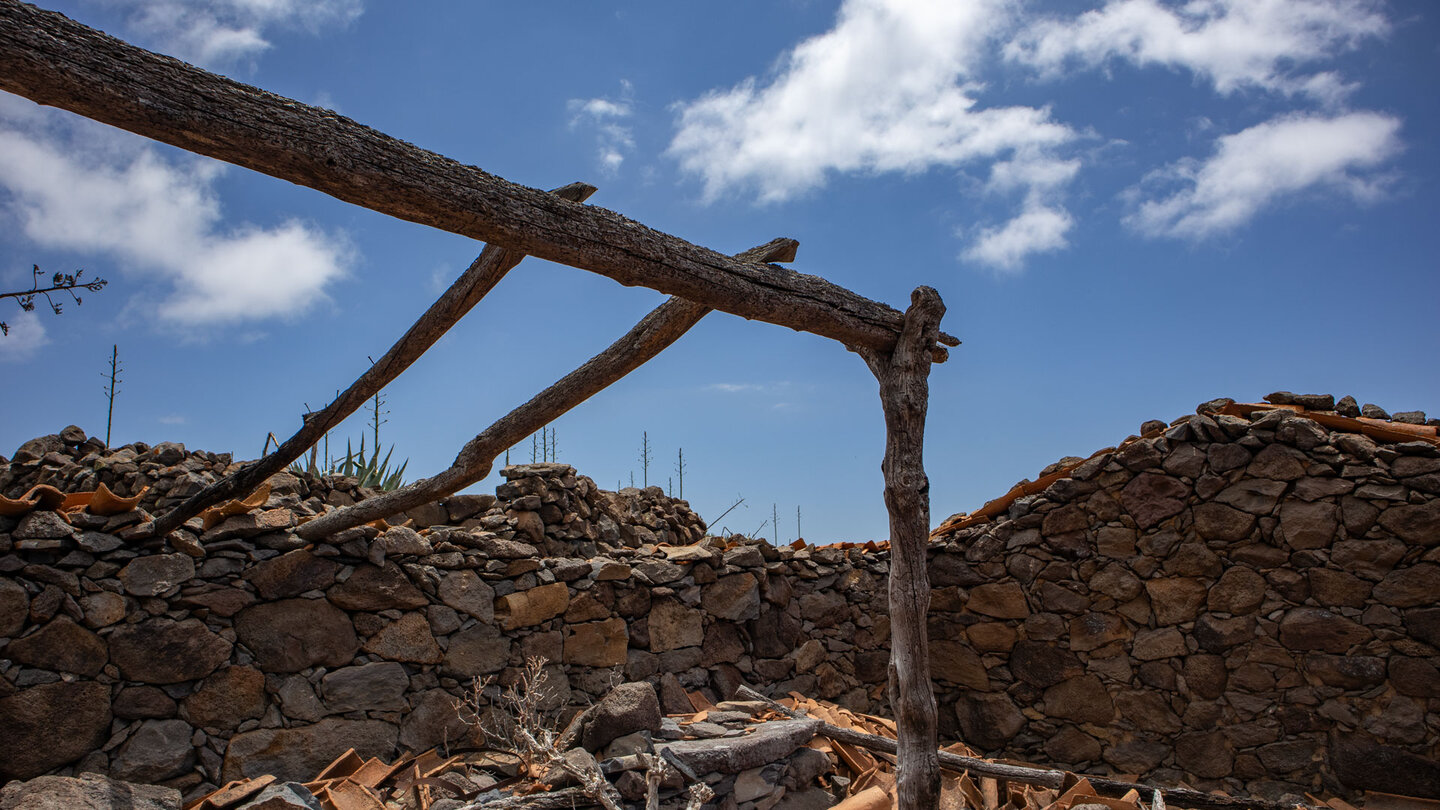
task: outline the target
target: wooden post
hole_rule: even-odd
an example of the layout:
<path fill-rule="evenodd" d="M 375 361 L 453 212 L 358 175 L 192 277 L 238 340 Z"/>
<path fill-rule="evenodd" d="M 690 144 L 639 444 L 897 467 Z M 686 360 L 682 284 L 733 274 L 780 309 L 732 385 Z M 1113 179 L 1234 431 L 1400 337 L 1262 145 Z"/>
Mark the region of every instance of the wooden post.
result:
<path fill-rule="evenodd" d="M 932 359 L 931 352 L 945 308 L 936 290 L 921 286 L 913 292 L 900 337 L 890 354 L 869 350 L 859 351 L 878 380 L 886 427 L 886 447 L 882 468 L 885 482 L 884 499 L 889 513 L 891 554 L 889 601 L 891 623 L 890 698 L 898 729 L 897 810 L 932 810 L 938 806 L 940 782 L 937 736 L 937 710 L 929 670 L 927 616 L 930 598 L 926 551 L 929 531 L 929 487 L 923 464 L 924 430 L 928 404 L 928 376 Z"/>

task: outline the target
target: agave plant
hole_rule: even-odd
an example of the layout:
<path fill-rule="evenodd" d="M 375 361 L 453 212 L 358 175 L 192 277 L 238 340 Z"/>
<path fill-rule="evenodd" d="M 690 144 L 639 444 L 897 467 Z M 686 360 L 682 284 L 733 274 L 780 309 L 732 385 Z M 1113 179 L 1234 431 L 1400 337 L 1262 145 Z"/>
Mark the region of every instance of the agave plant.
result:
<path fill-rule="evenodd" d="M 354 451 L 348 438 L 345 456 L 326 460 L 324 466 L 320 464 L 319 445 L 312 447 L 303 464 L 299 461 L 292 463 L 289 469 L 296 474 L 307 473 L 313 476 L 338 475 L 358 478 L 359 486 L 386 491 L 393 490 L 404 486 L 403 476 L 408 463 L 408 459 L 392 471 L 390 464 L 394 448 L 393 444 L 382 460 L 380 456 L 380 447 L 376 446 L 372 454 L 367 459 L 365 439 L 362 435 L 358 452 Z"/>
<path fill-rule="evenodd" d="M 380 447 L 377 443 L 369 459 L 365 458 L 365 439 L 362 435 L 358 452 L 352 454 L 350 442 L 347 438 L 347 449 L 345 457 L 337 460 L 334 470 L 338 474 L 357 478 L 360 486 L 387 491 L 397 489 L 404 485 L 403 475 L 408 464 L 408 459 L 396 469 L 390 470 L 390 463 L 394 448 L 393 444 L 382 461 L 380 457 Z"/>

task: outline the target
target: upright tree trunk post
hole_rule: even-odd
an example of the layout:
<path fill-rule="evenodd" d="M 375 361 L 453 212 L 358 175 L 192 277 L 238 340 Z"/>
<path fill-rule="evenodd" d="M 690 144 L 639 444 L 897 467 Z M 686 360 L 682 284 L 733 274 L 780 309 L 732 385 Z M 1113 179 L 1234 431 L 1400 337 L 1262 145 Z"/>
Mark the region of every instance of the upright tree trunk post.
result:
<path fill-rule="evenodd" d="M 878 380 L 886 427 L 886 448 L 882 466 L 885 482 L 884 496 L 890 519 L 891 562 L 889 600 L 891 623 L 890 698 L 898 728 L 897 807 L 901 810 L 932 810 L 938 806 L 940 779 L 937 738 L 937 710 L 930 677 L 927 624 L 930 595 L 926 553 L 929 530 L 929 490 L 923 463 L 923 441 L 928 402 L 928 376 L 939 323 L 946 309 L 935 289 L 921 286 L 913 292 L 900 337 L 890 355 L 863 348 L 860 352 Z"/>

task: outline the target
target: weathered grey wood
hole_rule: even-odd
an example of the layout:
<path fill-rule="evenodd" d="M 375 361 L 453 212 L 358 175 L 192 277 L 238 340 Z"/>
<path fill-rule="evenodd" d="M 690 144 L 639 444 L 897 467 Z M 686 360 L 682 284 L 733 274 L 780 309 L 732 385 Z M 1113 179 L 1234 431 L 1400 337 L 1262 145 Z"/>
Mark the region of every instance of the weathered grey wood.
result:
<path fill-rule="evenodd" d="M 167 535 L 207 508 L 227 500 L 246 496 L 267 479 L 300 457 L 327 432 L 335 427 L 409 367 L 480 301 L 524 258 L 524 254 L 489 244 L 463 273 L 384 355 L 323 410 L 306 414 L 301 428 L 272 453 L 245 466 L 190 497 L 154 521 L 151 533 L 161 536 Z M 595 187 L 584 183 L 574 183 L 551 191 L 555 196 L 575 202 L 582 202 L 595 192 Z"/>
<path fill-rule="evenodd" d="M 628 286 L 644 285 L 719 310 L 833 338 L 846 345 L 890 351 L 902 327 L 901 313 L 816 277 L 732 259 L 596 207 L 578 205 L 508 181 L 376 131 L 337 114 L 273 94 L 136 47 L 53 13 L 13 0 L 0 0 L 0 88 L 43 104 L 59 107 L 172 145 L 278 177 L 386 214 L 460 234 L 527 254 L 600 273 Z"/>
<path fill-rule="evenodd" d="M 386 518 L 453 493 L 484 478 L 491 469 L 495 458 L 509 448 L 645 363 L 681 337 L 711 309 L 674 296 L 646 316 L 622 338 L 535 397 L 507 414 L 465 445 L 450 468 L 434 476 L 318 517 L 295 530 L 303 539 L 316 540 L 350 527 Z M 798 242 L 790 239 L 779 239 L 738 255 L 755 262 L 793 260 Z"/>
<path fill-rule="evenodd" d="M 1121 796 L 1133 789 L 1145 797 L 1158 793 L 1167 801 L 1179 806 L 1204 810 L 1295 810 L 1296 804 L 1250 798 L 1221 796 L 1183 788 L 1168 788 L 1122 781 L 1099 776 L 1083 775 L 1100 794 Z M 939 765 L 948 770 L 968 772 L 974 776 L 987 777 L 1060 790 L 1067 776 L 1065 771 L 1013 765 L 937 751 Z M 898 754 L 898 746 L 895 740 L 833 725 L 823 724 L 818 734 L 839 742 L 893 755 Z M 737 689 L 737 694 L 749 700 L 763 701 L 777 711 L 796 719 L 807 717 L 804 713 L 790 709 L 744 685 Z"/>
<path fill-rule="evenodd" d="M 937 709 L 930 677 L 927 620 L 930 597 L 926 552 L 929 532 L 929 487 L 923 464 L 924 433 L 928 403 L 928 379 L 934 342 L 946 308 L 934 288 L 920 287 L 913 292 L 900 337 L 891 353 L 865 349 L 859 351 L 877 379 L 886 427 L 886 448 L 882 464 L 885 502 L 889 513 L 891 560 L 888 591 L 891 623 L 890 702 L 898 727 L 897 806 L 901 810 L 930 810 L 938 806 L 940 782 L 937 754 Z"/>

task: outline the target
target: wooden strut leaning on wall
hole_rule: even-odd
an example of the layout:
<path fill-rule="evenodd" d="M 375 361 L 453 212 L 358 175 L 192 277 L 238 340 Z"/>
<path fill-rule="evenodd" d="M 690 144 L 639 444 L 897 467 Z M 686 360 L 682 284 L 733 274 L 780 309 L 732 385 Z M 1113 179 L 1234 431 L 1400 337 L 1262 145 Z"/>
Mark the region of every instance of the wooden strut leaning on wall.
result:
<path fill-rule="evenodd" d="M 488 244 L 481 253 L 461 275 L 382 357 L 324 409 L 304 415 L 302 427 L 271 454 L 248 464 L 190 497 L 153 522 L 151 535 L 164 537 L 207 508 L 228 500 L 244 497 L 266 480 L 299 458 L 327 432 L 334 428 L 408 368 L 462 318 L 516 266 L 524 259 L 525 254 Z M 573 183 L 549 192 L 557 197 L 579 203 L 589 198 L 597 189 L 592 185 Z"/>
<path fill-rule="evenodd" d="M 465 445 L 450 468 L 434 476 L 323 515 L 298 527 L 297 534 L 306 540 L 317 540 L 342 530 L 387 517 L 446 496 L 488 476 L 495 459 L 506 450 L 650 360 L 682 336 L 712 309 L 674 296 L 646 316 L 622 338 L 529 401 L 511 411 Z M 797 240 L 781 238 L 736 255 L 748 262 L 794 261 L 798 245 Z"/>

